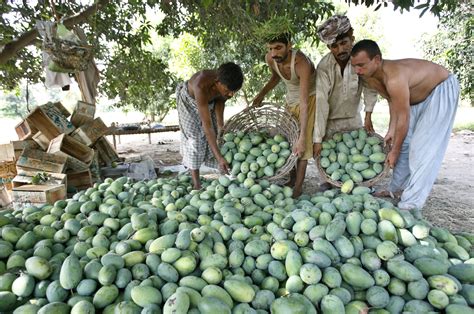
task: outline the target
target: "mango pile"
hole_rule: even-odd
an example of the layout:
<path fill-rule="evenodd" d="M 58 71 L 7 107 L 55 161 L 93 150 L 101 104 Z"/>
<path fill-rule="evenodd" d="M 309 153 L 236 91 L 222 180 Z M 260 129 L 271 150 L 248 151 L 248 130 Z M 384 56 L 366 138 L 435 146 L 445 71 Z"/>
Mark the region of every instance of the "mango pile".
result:
<path fill-rule="evenodd" d="M 356 184 L 372 179 L 382 172 L 384 168 L 384 163 L 386 156 L 383 150 L 383 144 L 381 139 L 375 136 L 369 136 L 366 130 L 362 128 L 350 132 L 340 133 L 336 133 L 329 139 L 322 142 L 322 149 L 320 154 L 319 163 L 324 170 L 327 176 L 334 181 L 344 182 L 351 180 Z"/>
<path fill-rule="evenodd" d="M 348 195 L 336 189 L 292 199 L 292 188 L 279 186 L 264 180 L 251 184 L 221 176 L 215 180 L 203 180 L 203 190 L 192 190 L 191 177 L 181 175 L 173 178 L 134 182 L 129 178 L 109 179 L 75 195 L 71 199 L 40 207 L 30 206 L 21 210 L 2 212 L 0 216 L 0 312 L 5 313 L 238 313 L 436 313 L 474 313 L 474 235 L 469 233 L 452 234 L 447 230 L 416 219 L 409 211 L 401 211 L 385 200 L 374 198 L 366 187 L 355 187 Z"/>
<path fill-rule="evenodd" d="M 277 170 L 284 166 L 288 158 L 291 155 L 290 144 L 283 134 L 277 134 L 272 137 L 265 132 L 259 132 L 255 131 L 246 133 L 242 131 L 236 132 L 229 132 L 223 135 L 224 142 L 220 149 L 221 153 L 231 167 L 230 173 L 237 178 L 240 183 L 247 179 L 253 180 L 265 177 L 273 177 Z"/>

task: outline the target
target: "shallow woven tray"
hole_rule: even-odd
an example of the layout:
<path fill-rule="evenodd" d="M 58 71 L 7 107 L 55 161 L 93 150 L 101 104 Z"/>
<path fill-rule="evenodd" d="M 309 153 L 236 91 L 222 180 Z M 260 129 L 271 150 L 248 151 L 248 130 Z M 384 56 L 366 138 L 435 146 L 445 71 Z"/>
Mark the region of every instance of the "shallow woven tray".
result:
<path fill-rule="evenodd" d="M 299 136 L 299 125 L 297 120 L 283 106 L 276 104 L 269 104 L 267 103 L 260 107 L 249 107 L 245 109 L 233 116 L 226 122 L 222 133 L 218 140 L 219 146 L 223 145 L 224 141 L 222 137 L 225 133 L 231 132 L 244 131 L 245 133 L 253 131 L 265 131 L 271 136 L 278 134 L 284 135 L 290 144 L 290 151 L 297 141 Z M 275 183 L 282 184 L 291 170 L 295 167 L 298 158 L 292 153 L 287 159 L 285 164 L 281 168 L 277 169 L 274 175 L 270 177 L 265 176 L 259 179 L 266 179 Z"/>
<path fill-rule="evenodd" d="M 361 186 L 370 187 L 374 185 L 384 178 L 388 174 L 390 169 L 388 165 L 384 161 L 383 166 L 383 170 L 378 175 L 371 179 L 357 183 L 353 183 L 357 186 Z M 320 174 L 320 177 L 325 179 L 327 183 L 337 187 L 341 187 L 343 183 L 342 181 L 338 181 L 332 180 L 321 166 L 320 163 L 321 156 L 318 156 L 317 163 L 317 168 Z M 382 136 L 374 132 L 367 132 L 368 136 L 376 137 L 380 139 L 383 143 L 384 139 Z M 383 146 L 383 150 L 386 155 L 388 154 L 389 150 L 388 146 Z M 345 130 L 343 131 L 338 131 L 341 133 L 345 133 L 353 130 Z"/>

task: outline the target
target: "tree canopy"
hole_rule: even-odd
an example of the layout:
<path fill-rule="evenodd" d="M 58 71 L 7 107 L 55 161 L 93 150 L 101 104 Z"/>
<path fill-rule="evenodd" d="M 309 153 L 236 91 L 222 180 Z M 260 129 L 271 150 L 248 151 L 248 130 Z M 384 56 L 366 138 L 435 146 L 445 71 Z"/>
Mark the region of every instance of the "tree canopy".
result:
<path fill-rule="evenodd" d="M 469 100 L 472 106 L 474 106 L 474 72 L 472 68 L 472 57 L 474 53 L 473 39 L 474 19 L 471 5 L 467 3 L 461 3 L 452 11 L 443 12 L 440 17 L 440 31 L 431 37 L 424 40 L 423 47 L 425 54 L 430 60 L 441 64 L 452 70 L 457 76 L 461 86 L 461 93 L 462 97 Z"/>
<path fill-rule="evenodd" d="M 35 26 L 37 20 L 60 21 L 69 28 L 80 26 L 85 32 L 88 42 L 94 46 L 95 57 L 101 71 L 100 93 L 108 98 L 117 100 L 117 105 L 130 105 L 141 110 L 148 108 L 169 106 L 171 95 L 178 79 L 171 71 L 170 47 L 165 45 L 157 48 L 153 43 L 152 37 L 157 34 L 163 38 L 176 38 L 190 33 L 198 42 L 185 48 L 194 50 L 188 56 L 196 67 L 217 67 L 220 63 L 231 60 L 240 63 L 247 77 L 242 93 L 247 100 L 259 90 L 264 82 L 262 78 L 268 70 L 263 63 L 264 43 L 254 30 L 276 14 L 288 17 L 294 24 L 296 41 L 318 42 L 316 34 L 317 26 L 335 11 L 332 1 L 301 0 L 281 1 L 259 0 L 144 0 L 112 1 L 108 0 L 82 1 L 69 1 L 63 0 L 49 1 L 39 0 L 26 5 L 20 0 L 7 0 L 0 3 L 0 86 L 5 90 L 13 90 L 23 79 L 35 84 L 43 80 L 41 61 L 41 44 Z M 454 0 L 427 0 L 417 5 L 411 0 L 392 1 L 395 10 L 408 10 L 412 8 L 430 11 L 438 15 L 445 10 L 449 11 L 453 9 Z M 370 6 L 374 4 L 387 5 L 389 1 L 359 0 L 345 0 L 349 3 Z"/>

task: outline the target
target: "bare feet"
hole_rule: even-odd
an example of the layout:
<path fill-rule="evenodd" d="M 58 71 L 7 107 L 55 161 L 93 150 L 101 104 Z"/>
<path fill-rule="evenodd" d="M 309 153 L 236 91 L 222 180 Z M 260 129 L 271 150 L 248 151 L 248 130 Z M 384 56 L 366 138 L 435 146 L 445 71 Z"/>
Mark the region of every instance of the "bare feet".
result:
<path fill-rule="evenodd" d="M 293 189 L 293 193 L 292 197 L 293 199 L 297 199 L 300 195 L 301 197 L 302 192 L 301 189 L 295 189 L 297 188 Z"/>
<path fill-rule="evenodd" d="M 321 184 L 320 183 L 318 190 L 319 192 L 323 192 L 327 190 L 332 189 L 332 185 L 326 182 Z"/>
<path fill-rule="evenodd" d="M 386 190 L 380 190 L 373 193 L 373 196 L 378 197 L 382 197 L 395 199 L 400 199 L 402 192 L 393 192 Z"/>

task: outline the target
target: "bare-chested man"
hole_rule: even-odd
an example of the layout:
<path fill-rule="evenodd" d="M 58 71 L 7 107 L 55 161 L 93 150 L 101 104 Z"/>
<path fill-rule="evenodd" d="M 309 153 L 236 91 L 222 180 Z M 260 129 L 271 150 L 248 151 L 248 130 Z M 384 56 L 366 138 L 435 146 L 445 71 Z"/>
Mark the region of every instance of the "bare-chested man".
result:
<path fill-rule="evenodd" d="M 223 117 L 225 102 L 235 94 L 241 87 L 243 83 L 243 74 L 241 69 L 237 64 L 230 62 L 221 65 L 217 70 L 203 70 L 196 73 L 189 80 L 178 85 L 176 90 L 177 106 L 181 135 L 180 152 L 183 158 L 183 165 L 191 170 L 194 189 L 201 189 L 199 170 L 203 163 L 214 168 L 218 167 L 223 173 L 228 173 L 229 165 L 220 153 L 216 140 L 217 131 L 222 129 L 224 122 Z"/>
<path fill-rule="evenodd" d="M 459 93 L 459 85 L 457 79 L 443 67 L 429 61 L 417 59 L 383 60 L 379 47 L 373 40 L 362 40 L 354 46 L 351 53 L 352 57 L 351 62 L 357 74 L 361 76 L 368 84 L 388 100 L 390 111 L 390 119 L 389 130 L 385 137 L 385 143 L 391 147 L 386 161 L 393 170 L 393 176 L 389 191 L 395 193 L 402 193 L 398 207 L 402 209 L 414 209 L 421 210 L 430 192 L 439 171 L 449 140 L 457 108 Z"/>
<path fill-rule="evenodd" d="M 261 104 L 266 94 L 276 86 L 280 81 L 284 82 L 287 88 L 286 100 L 287 108 L 295 118 L 299 120 L 300 124 L 300 134 L 293 151 L 298 157 L 294 182 L 294 188 L 293 197 L 301 196 L 308 160 L 313 157 L 313 146 L 312 142 L 316 104 L 316 71 L 314 65 L 310 59 L 300 51 L 292 49 L 290 34 L 284 33 L 270 40 L 267 44 L 268 52 L 265 57 L 266 62 L 270 68 L 272 74 L 269 80 L 253 101 L 253 105 L 257 106 Z M 290 177 L 294 178 L 293 173 Z"/>

